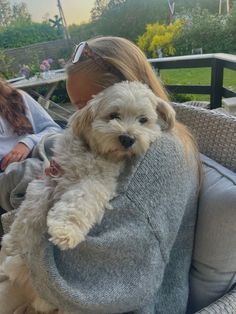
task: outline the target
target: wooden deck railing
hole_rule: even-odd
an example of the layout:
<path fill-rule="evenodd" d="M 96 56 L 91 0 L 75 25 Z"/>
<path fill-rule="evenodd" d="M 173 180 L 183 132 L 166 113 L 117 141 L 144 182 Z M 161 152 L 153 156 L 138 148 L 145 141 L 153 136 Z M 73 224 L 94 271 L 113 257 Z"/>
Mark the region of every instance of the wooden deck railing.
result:
<path fill-rule="evenodd" d="M 159 70 L 168 69 L 196 68 L 211 68 L 211 85 L 167 85 L 166 87 L 168 91 L 176 93 L 195 94 L 206 94 L 210 95 L 210 105 L 211 109 L 221 107 L 222 97 L 236 97 L 236 92 L 226 88 L 223 86 L 224 70 L 225 68 L 230 69 L 236 71 L 236 56 L 228 54 L 217 53 L 215 54 L 191 55 L 187 56 L 172 57 L 153 59 L 149 59 L 149 61 L 153 67 Z"/>

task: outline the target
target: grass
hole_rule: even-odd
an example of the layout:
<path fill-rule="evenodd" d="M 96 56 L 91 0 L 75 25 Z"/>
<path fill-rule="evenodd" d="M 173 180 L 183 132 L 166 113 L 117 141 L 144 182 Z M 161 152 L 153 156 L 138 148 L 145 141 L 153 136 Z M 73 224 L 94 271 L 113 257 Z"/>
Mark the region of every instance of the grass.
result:
<path fill-rule="evenodd" d="M 165 70 L 161 70 L 161 79 L 165 84 L 182 85 L 210 85 L 211 77 L 211 70 L 208 68 L 200 68 L 198 69 L 179 69 Z M 225 69 L 224 72 L 224 87 L 228 88 L 236 92 L 236 71 Z M 207 95 L 193 95 L 187 94 L 182 97 L 186 97 L 192 100 L 204 100 L 209 101 L 210 97 Z"/>

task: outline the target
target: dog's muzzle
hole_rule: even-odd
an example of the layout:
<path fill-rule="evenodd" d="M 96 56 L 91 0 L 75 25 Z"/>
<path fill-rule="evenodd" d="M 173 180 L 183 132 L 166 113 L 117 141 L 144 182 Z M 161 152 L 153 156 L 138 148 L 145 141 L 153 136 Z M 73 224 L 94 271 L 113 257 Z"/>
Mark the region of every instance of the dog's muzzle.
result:
<path fill-rule="evenodd" d="M 119 138 L 119 140 L 122 146 L 126 149 L 130 148 L 134 143 L 135 142 L 135 138 L 131 137 L 128 135 L 120 135 Z"/>

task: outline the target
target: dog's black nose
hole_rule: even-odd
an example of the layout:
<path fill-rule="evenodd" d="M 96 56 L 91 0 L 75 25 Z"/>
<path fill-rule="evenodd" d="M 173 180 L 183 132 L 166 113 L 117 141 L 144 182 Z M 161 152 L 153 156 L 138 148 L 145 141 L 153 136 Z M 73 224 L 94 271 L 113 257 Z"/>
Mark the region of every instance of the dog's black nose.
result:
<path fill-rule="evenodd" d="M 135 140 L 134 138 L 129 136 L 130 135 L 120 135 L 119 138 L 119 140 L 122 146 L 127 149 L 128 148 L 132 146 L 134 144 Z"/>

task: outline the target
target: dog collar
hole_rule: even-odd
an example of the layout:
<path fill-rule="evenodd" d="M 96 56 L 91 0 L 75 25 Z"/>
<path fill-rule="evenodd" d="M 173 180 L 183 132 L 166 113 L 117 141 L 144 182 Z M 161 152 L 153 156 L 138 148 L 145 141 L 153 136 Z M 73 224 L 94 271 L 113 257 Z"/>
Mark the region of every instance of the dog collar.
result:
<path fill-rule="evenodd" d="M 56 177 L 60 176 L 60 175 L 62 171 L 60 166 L 53 158 L 52 160 L 51 158 L 49 167 L 45 169 L 45 175 L 51 177 Z"/>

